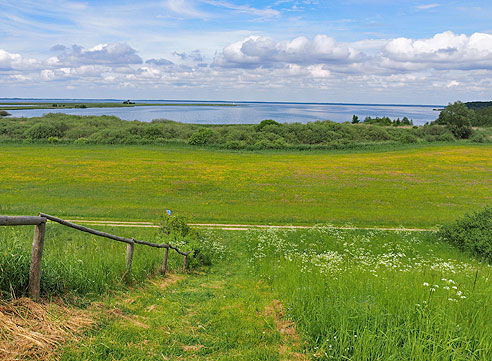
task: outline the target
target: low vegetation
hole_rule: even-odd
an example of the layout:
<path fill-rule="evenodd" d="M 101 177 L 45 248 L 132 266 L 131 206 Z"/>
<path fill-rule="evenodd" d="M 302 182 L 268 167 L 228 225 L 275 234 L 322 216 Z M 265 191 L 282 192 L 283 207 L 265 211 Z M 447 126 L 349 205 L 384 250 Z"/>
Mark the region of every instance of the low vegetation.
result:
<path fill-rule="evenodd" d="M 167 120 L 155 120 L 151 122 L 125 121 L 113 116 L 82 116 L 51 113 L 42 117 L 24 118 L 0 118 L 0 141 L 34 143 L 117 144 L 157 144 L 176 143 L 230 149 L 260 150 L 265 149 L 331 149 L 364 148 L 380 144 L 396 144 L 446 142 L 455 142 L 459 134 L 455 134 L 452 129 L 444 125 L 428 125 L 420 127 L 400 127 L 390 121 L 386 125 L 386 118 L 367 119 L 363 124 L 338 123 L 327 121 L 318 121 L 305 124 L 297 123 L 289 123 L 281 124 L 272 120 L 265 120 L 256 125 L 201 125 L 180 123 Z M 490 134 L 485 131 L 480 141 L 485 142 L 490 141 Z"/>
<path fill-rule="evenodd" d="M 460 249 L 482 258 L 490 262 L 492 261 L 492 208 L 487 207 L 482 210 L 467 214 L 453 223 L 448 224 L 442 227 L 440 231 L 440 235 L 442 239 L 456 246 Z"/>
<path fill-rule="evenodd" d="M 50 223 L 47 227 L 42 269 L 41 290 L 43 296 L 63 296 L 71 298 L 81 296 L 94 298 L 107 291 L 119 288 L 128 281 L 132 284 L 138 283 L 159 272 L 163 258 L 164 250 L 139 245 L 135 246 L 134 259 L 130 278 L 125 277 L 125 264 L 126 244 L 95 236 Z M 0 227 L 0 298 L 12 298 L 26 295 L 31 256 L 32 226 L 20 226 L 18 227 Z M 175 245 L 187 247 L 191 250 L 197 249 L 189 245 L 185 239 L 170 238 L 158 233 L 155 229 L 119 228 L 105 228 L 104 230 L 121 236 L 132 237 L 157 243 L 176 241 Z M 200 243 L 208 252 L 207 264 L 211 264 L 212 258 L 220 256 L 220 249 L 215 249 L 213 240 L 201 234 Z M 183 257 L 170 250 L 168 263 L 170 271 L 181 269 Z M 192 255 L 188 264 L 189 269 L 201 265 L 203 258 Z"/>
<path fill-rule="evenodd" d="M 250 266 L 254 273 L 270 286 L 288 311 L 287 315 L 295 321 L 303 337 L 307 340 L 314 359 L 387 360 L 489 360 L 492 356 L 492 326 L 489 321 L 492 316 L 492 267 L 468 257 L 437 239 L 436 235 L 429 233 L 346 231 L 321 226 L 307 231 L 291 232 L 286 231 L 250 232 L 246 237 L 251 253 Z"/>

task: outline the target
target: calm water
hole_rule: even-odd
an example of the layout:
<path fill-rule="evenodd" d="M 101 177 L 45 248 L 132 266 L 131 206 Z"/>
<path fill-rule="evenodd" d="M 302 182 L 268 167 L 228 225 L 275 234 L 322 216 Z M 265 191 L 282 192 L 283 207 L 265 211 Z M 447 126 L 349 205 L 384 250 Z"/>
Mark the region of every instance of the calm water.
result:
<path fill-rule="evenodd" d="M 322 103 L 291 103 L 247 102 L 204 102 L 204 103 L 227 104 L 236 104 L 236 107 L 206 106 L 152 106 L 124 108 L 53 109 L 17 110 L 8 111 L 15 117 L 28 117 L 39 116 L 51 112 L 60 112 L 68 114 L 85 115 L 114 115 L 122 119 L 131 120 L 150 121 L 154 119 L 167 119 L 185 123 L 210 124 L 251 124 L 258 123 L 265 119 L 273 119 L 279 122 L 298 122 L 305 123 L 317 120 L 331 120 L 337 122 L 351 121 L 354 114 L 362 120 L 367 116 L 387 116 L 393 119 L 407 117 L 413 120 L 417 126 L 436 119 L 440 113 L 432 109 L 443 107 L 436 105 L 380 105 L 358 104 Z M 69 102 L 110 102 L 121 103 L 123 100 L 105 99 L 90 100 L 84 99 L 72 99 L 68 100 L 52 99 L 0 99 L 0 106 L 14 102 L 31 101 L 52 103 Z M 136 102 L 149 103 L 201 103 L 196 101 L 137 100 Z"/>

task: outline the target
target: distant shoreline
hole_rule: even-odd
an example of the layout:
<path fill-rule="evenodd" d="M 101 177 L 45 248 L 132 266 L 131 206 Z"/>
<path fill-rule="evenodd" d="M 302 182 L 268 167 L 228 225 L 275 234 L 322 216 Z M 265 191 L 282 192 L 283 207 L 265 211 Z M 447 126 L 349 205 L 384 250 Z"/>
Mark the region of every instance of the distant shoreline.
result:
<path fill-rule="evenodd" d="M 132 99 L 132 101 L 138 103 L 134 105 L 158 106 L 161 105 L 167 106 L 172 105 L 187 105 L 202 106 L 206 105 L 211 106 L 221 106 L 226 105 L 228 106 L 252 104 L 265 104 L 322 105 L 335 105 L 358 106 L 371 106 L 394 107 L 419 107 L 442 108 L 446 105 L 436 104 L 404 104 L 382 103 L 360 103 L 328 102 L 307 102 L 267 101 L 239 101 L 217 100 L 194 100 L 142 99 Z M 106 99 L 76 98 L 16 98 L 0 98 L 0 104 L 9 102 L 22 103 L 46 103 L 50 102 L 75 103 L 103 103 L 116 104 L 121 103 L 127 99 L 114 99 L 110 98 Z"/>

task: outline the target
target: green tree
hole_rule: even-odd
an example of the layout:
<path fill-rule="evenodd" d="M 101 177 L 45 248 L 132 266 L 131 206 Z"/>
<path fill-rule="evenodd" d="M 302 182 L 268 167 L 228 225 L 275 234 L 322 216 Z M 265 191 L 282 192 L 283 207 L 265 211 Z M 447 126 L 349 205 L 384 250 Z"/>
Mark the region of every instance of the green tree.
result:
<path fill-rule="evenodd" d="M 456 101 L 456 102 L 452 104 L 450 103 L 445 109 L 441 111 L 439 117 L 436 122 L 437 124 L 444 125 L 451 131 L 456 138 L 461 139 L 466 139 L 470 137 L 473 133 L 472 124 L 475 117 L 475 112 L 467 107 L 465 104 L 460 101 Z"/>
<path fill-rule="evenodd" d="M 359 123 L 359 119 L 357 115 L 353 115 L 352 120 L 352 124 L 357 124 Z"/>

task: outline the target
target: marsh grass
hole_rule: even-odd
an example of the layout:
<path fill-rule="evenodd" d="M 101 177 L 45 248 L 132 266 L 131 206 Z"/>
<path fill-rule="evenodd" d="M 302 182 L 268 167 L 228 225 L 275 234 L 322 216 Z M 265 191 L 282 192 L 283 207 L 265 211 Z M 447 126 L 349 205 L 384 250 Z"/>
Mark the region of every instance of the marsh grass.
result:
<path fill-rule="evenodd" d="M 125 273 L 125 264 L 126 244 L 95 236 L 55 224 L 49 223 L 46 228 L 45 245 L 42 264 L 41 287 L 42 296 L 82 296 L 93 298 L 106 291 L 141 282 L 157 272 L 162 263 L 164 251 L 146 246 L 136 245 L 131 275 L 129 279 L 122 280 Z M 0 227 L 0 290 L 2 297 L 19 297 L 26 294 L 27 290 L 33 232 L 33 227 L 27 226 L 17 227 Z M 123 236 L 161 243 L 163 239 L 152 229 L 98 227 L 107 232 Z M 182 266 L 182 257 L 171 251 L 169 255 L 168 265 L 171 270 L 176 269 Z"/>
<path fill-rule="evenodd" d="M 490 360 L 492 356 L 492 282 L 492 267 L 463 255 L 457 250 L 439 241 L 434 234 L 411 234 L 403 232 L 378 232 L 342 231 L 327 227 L 321 227 L 306 231 L 289 232 L 285 231 L 250 232 L 247 237 L 252 256 L 250 260 L 251 269 L 271 286 L 308 342 L 315 359 L 385 360 Z"/>

